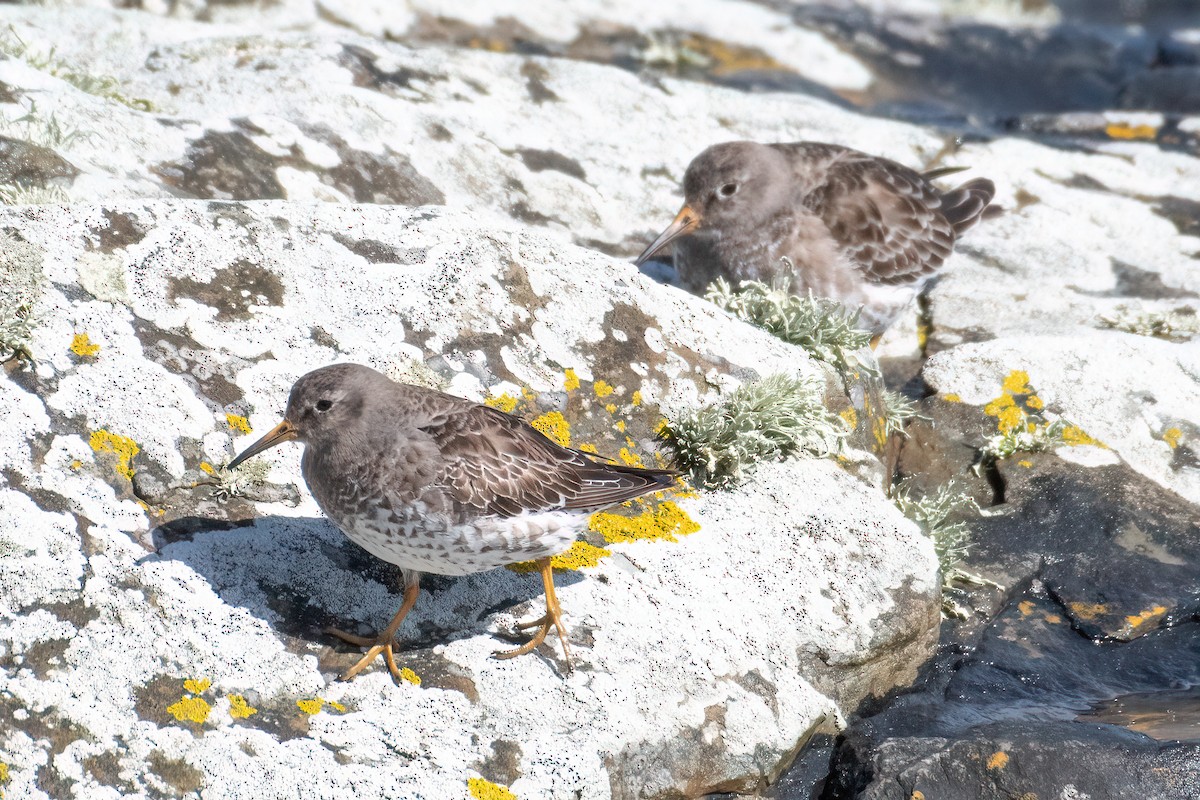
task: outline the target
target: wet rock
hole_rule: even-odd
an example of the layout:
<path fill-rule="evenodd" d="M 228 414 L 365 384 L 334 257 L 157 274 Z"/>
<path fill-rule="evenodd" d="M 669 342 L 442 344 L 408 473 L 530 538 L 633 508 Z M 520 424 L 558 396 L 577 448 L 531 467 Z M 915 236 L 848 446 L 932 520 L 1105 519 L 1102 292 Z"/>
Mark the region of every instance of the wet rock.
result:
<path fill-rule="evenodd" d="M 60 156 L 52 149 L 29 142 L 0 135 L 0 184 L 14 184 L 26 186 L 45 186 L 52 183 L 69 183 L 80 174 L 78 169 Z"/>
<path fill-rule="evenodd" d="M 1120 89 L 1116 105 L 1121 108 L 1143 110 L 1149 109 L 1170 111 L 1181 114 L 1200 114 L 1200 65 L 1146 71 L 1135 76 Z"/>

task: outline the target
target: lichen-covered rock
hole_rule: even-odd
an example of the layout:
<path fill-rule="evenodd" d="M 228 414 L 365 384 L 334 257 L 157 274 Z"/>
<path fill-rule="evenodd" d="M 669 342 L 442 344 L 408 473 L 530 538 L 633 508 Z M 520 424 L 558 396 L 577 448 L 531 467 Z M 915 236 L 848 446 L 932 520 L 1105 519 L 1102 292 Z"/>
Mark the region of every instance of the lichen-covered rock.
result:
<path fill-rule="evenodd" d="M 134 201 L 112 206 L 27 207 L 0 212 L 0 225 L 40 252 L 47 283 L 32 343 L 37 365 L 0 378 L 4 401 L 23 421 L 0 432 L 5 462 L 0 497 L 0 748 L 14 795 L 146 796 L 202 790 L 207 797 L 362 793 L 462 797 L 469 777 L 509 787 L 519 796 L 648 797 L 753 789 L 778 773 L 798 745 L 816 731 L 834 732 L 860 701 L 912 681 L 936 637 L 938 590 L 932 546 L 873 488 L 828 459 L 766 464 L 742 489 L 657 501 L 596 516 L 586 542 L 563 556 L 559 584 L 578 667 L 568 675 L 552 649 L 511 661 L 492 660 L 511 625 L 541 603 L 537 576 L 504 569 L 453 580 L 434 578 L 401 631 L 404 684 L 375 668 L 347 685 L 331 681 L 358 656 L 320 632 L 325 626 L 374 630 L 398 607 L 395 570 L 361 552 L 319 515 L 298 474 L 298 448 L 281 448 L 239 483 L 218 469 L 234 450 L 277 421 L 292 380 L 317 364 L 353 360 L 523 414 L 550 436 L 632 462 L 655 460 L 654 431 L 662 417 L 713 398 L 719 390 L 780 370 L 825 380 L 829 400 L 849 403 L 831 369 L 696 298 L 642 276 L 631 266 L 513 226 L 481 226 L 467 213 L 425 208 L 190 201 Z"/>

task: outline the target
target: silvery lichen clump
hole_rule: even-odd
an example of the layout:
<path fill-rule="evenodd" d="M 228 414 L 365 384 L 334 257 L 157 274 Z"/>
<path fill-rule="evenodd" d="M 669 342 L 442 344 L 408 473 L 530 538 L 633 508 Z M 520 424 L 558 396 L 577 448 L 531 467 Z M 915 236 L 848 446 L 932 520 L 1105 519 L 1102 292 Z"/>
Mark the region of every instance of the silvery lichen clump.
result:
<path fill-rule="evenodd" d="M 1200 315 L 1190 308 L 1162 311 L 1149 311 L 1119 306 L 1111 314 L 1101 315 L 1097 318 L 1103 327 L 1119 330 L 1139 335 L 1174 340 L 1186 340 L 1200 332 Z"/>
<path fill-rule="evenodd" d="M 756 383 L 740 387 L 714 404 L 694 410 L 664 425 L 659 437 L 674 451 L 676 465 L 687 474 L 695 486 L 703 488 L 729 488 L 741 482 L 760 461 L 782 459 L 796 452 L 805 451 L 820 456 L 829 455 L 840 448 L 848 432 L 843 422 L 828 412 L 822 401 L 820 384 L 816 379 L 776 373 Z"/>
<path fill-rule="evenodd" d="M 32 358 L 31 345 L 33 331 L 38 321 L 35 308 L 43 288 L 42 258 L 37 249 L 9 234 L 0 233 L 0 360 L 5 361 L 15 357 Z"/>

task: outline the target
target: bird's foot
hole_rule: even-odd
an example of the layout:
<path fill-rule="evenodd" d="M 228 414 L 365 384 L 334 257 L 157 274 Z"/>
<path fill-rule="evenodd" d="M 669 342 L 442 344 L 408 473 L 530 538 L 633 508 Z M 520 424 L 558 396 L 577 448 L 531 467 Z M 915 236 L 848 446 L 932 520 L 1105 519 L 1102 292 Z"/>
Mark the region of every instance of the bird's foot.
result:
<path fill-rule="evenodd" d="M 382 653 L 390 673 L 395 681 L 401 681 L 400 671 L 396 663 L 395 656 L 393 634 L 387 633 L 374 638 L 354 635 L 336 628 L 326 628 L 325 633 L 332 635 L 354 645 L 369 648 L 365 655 L 348 670 L 340 676 L 338 680 L 347 681 L 352 679 L 369 665 Z"/>

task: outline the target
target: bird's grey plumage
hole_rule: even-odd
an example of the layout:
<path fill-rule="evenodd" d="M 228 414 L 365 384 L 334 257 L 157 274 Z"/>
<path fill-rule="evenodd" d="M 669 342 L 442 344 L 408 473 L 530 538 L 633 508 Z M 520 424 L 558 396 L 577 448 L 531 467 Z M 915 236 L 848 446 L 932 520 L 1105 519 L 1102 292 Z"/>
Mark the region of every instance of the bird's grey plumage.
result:
<path fill-rule="evenodd" d="M 303 475 L 322 510 L 353 540 L 379 557 L 408 569 L 443 574 L 463 574 L 558 553 L 568 548 L 586 521 L 588 512 L 670 486 L 673 474 L 666 470 L 638 469 L 605 463 L 554 443 L 526 423 L 501 411 L 436 391 L 395 383 L 372 369 L 346 363 L 316 370 L 297 381 L 290 394 L 286 416 L 304 433 Z"/>
<path fill-rule="evenodd" d="M 734 284 L 751 279 L 773 284 L 783 277 L 793 293 L 830 297 L 861 313 L 863 324 L 877 334 L 887 328 L 924 285 L 935 276 L 952 251 L 957 238 L 980 220 L 995 193 L 990 180 L 975 179 L 951 191 L 941 191 L 929 181 L 951 171 L 939 169 L 925 176 L 894 161 L 836 145 L 808 142 L 766 145 L 750 142 L 730 142 L 709 147 L 691 162 L 684 177 L 686 204 L 674 226 L 680 231 L 670 237 L 667 232 L 638 259 L 640 264 L 668 240 L 674 244 L 674 259 L 681 284 L 699 294 L 720 276 Z M 690 225 L 682 225 L 686 211 L 692 214 Z"/>

